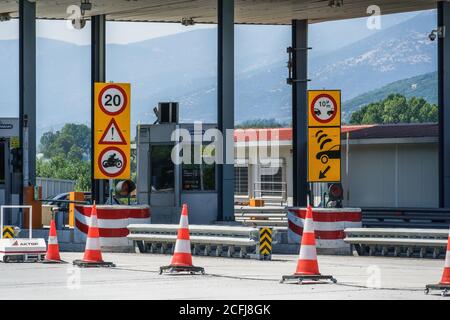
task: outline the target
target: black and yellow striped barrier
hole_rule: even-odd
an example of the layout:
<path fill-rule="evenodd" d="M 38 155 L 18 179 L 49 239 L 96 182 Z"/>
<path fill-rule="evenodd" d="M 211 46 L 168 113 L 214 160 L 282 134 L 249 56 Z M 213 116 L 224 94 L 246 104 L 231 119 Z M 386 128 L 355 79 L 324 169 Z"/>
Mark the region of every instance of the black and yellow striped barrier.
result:
<path fill-rule="evenodd" d="M 13 226 L 4 226 L 2 236 L 3 239 L 11 239 L 15 238 L 15 231 Z"/>
<path fill-rule="evenodd" d="M 260 259 L 263 259 L 270 258 L 272 254 L 272 245 L 273 237 L 272 239 L 273 232 L 271 228 L 261 228 L 259 232 L 259 253 Z"/>

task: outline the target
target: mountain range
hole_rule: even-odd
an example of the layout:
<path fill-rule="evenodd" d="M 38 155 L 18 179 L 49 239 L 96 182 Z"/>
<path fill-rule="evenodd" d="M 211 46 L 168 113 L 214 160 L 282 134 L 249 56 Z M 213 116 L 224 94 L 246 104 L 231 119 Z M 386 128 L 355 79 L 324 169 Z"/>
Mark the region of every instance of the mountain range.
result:
<path fill-rule="evenodd" d="M 217 30 L 211 27 L 129 44 L 110 44 L 107 48 L 107 81 L 132 83 L 132 123 L 154 123 L 152 108 L 160 101 L 179 101 L 181 122 L 200 121 L 210 122 L 216 119 Z M 323 43 L 316 32 L 311 42 L 320 48 L 309 50 L 309 89 L 342 89 L 344 115 L 348 115 L 377 95 L 367 94 L 398 81 L 435 72 L 437 68 L 437 42 L 431 42 L 427 35 L 436 26 L 436 12 L 432 10 L 420 13 L 371 35 L 360 36 L 357 41 L 341 46 L 335 50 L 326 46 L 336 46 L 336 41 L 330 41 L 334 37 L 345 37 L 345 29 L 322 28 Z M 288 74 L 286 49 L 290 44 L 290 27 L 247 27 L 239 27 L 236 32 L 236 89 L 235 118 L 237 123 L 252 119 L 273 118 L 283 122 L 291 121 L 291 87 L 285 82 Z M 39 38 L 37 43 L 38 135 L 50 129 L 59 129 L 65 122 L 90 123 L 90 47 L 62 41 Z M 0 88 L 3 88 L 0 103 L 0 116 L 10 115 L 17 105 L 18 87 L 13 83 L 18 83 L 18 41 L 6 40 L 0 42 L 0 65 L 7 60 L 0 79 Z"/>

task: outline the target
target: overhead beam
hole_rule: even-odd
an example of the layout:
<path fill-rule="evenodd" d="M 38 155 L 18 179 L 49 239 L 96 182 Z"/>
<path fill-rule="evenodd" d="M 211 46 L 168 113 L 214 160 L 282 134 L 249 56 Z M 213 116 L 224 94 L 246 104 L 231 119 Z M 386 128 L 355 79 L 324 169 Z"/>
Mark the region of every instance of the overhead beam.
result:
<path fill-rule="evenodd" d="M 101 15 L 92 17 L 91 24 L 91 175 L 92 195 L 92 199 L 96 201 L 96 203 L 103 204 L 106 202 L 106 194 L 104 181 L 94 179 L 94 165 L 95 161 L 94 157 L 95 133 L 95 117 L 94 113 L 95 103 L 95 82 L 106 82 L 106 19 L 105 15 Z"/>
<path fill-rule="evenodd" d="M 308 74 L 307 70 L 308 60 L 308 20 L 292 20 L 292 76 L 293 80 L 292 85 L 292 115 L 293 137 L 293 206 L 306 206 L 308 193 L 307 174 L 307 82 Z"/>
<path fill-rule="evenodd" d="M 20 122 L 23 128 L 20 132 L 20 146 L 23 157 L 23 163 L 22 178 L 23 184 L 21 188 L 21 195 L 20 202 L 23 203 L 23 186 L 34 186 L 36 183 L 36 4 L 25 0 L 20 0 L 19 3 L 19 95 L 19 114 Z"/>
<path fill-rule="evenodd" d="M 224 221 L 234 220 L 234 163 L 230 163 L 230 159 L 234 159 L 234 140 L 233 135 L 227 135 L 227 130 L 234 130 L 234 0 L 218 0 L 218 101 L 218 128 L 223 135 L 223 151 L 223 164 L 218 164 L 218 212 L 217 221 Z M 227 154 L 232 152 L 233 155 Z"/>

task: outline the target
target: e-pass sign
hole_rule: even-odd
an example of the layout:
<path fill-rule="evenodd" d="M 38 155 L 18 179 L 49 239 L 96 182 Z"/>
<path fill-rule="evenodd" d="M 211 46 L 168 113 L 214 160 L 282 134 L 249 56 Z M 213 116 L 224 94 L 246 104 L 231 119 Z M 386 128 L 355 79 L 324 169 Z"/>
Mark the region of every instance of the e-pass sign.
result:
<path fill-rule="evenodd" d="M 95 144 L 94 148 L 95 162 L 95 170 L 94 175 L 95 179 L 130 179 L 130 173 L 130 84 L 118 83 L 95 83 Z"/>

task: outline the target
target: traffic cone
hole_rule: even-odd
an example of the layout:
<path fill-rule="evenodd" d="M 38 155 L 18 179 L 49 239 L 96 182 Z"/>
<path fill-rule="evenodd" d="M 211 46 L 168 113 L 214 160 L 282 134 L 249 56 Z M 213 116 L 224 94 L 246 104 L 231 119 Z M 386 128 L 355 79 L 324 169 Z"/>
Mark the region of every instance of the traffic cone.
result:
<path fill-rule="evenodd" d="M 319 267 L 317 259 L 317 254 L 315 236 L 312 207 L 308 206 L 305 219 L 298 261 L 296 271 L 293 275 L 283 276 L 281 282 L 288 280 L 296 280 L 301 283 L 305 280 L 311 280 L 315 281 L 322 280 L 331 280 L 334 284 L 336 281 L 332 276 L 326 275 L 321 275 L 319 271 Z"/>
<path fill-rule="evenodd" d="M 97 216 L 97 208 L 95 202 L 91 211 L 90 222 L 87 237 L 85 251 L 84 255 L 83 260 L 76 260 L 72 263 L 81 267 L 114 267 L 115 265 L 110 262 L 104 262 L 102 256 Z"/>
<path fill-rule="evenodd" d="M 56 220 L 52 219 L 50 225 L 49 235 L 48 240 L 48 247 L 47 252 L 45 258 L 43 262 L 46 263 L 66 263 L 60 259 L 59 246 L 57 236 L 57 234 L 55 221 Z"/>
<path fill-rule="evenodd" d="M 317 256 L 314 225 L 311 205 L 307 209 L 304 225 L 298 261 L 297 265 L 297 269 L 294 275 L 320 275 Z"/>
<path fill-rule="evenodd" d="M 188 208 L 186 204 L 183 204 L 178 233 L 173 255 L 171 260 L 171 264 L 167 266 L 160 267 L 160 275 L 165 270 L 167 270 L 179 272 L 186 271 L 191 273 L 200 272 L 204 275 L 204 268 L 198 267 L 193 266 L 192 259 L 190 237 L 189 231 L 188 216 Z"/>
<path fill-rule="evenodd" d="M 432 290 L 439 290 L 442 292 L 442 296 L 447 296 L 450 290 L 450 230 L 449 233 L 447 245 L 447 249 L 445 262 L 444 269 L 441 281 L 439 284 L 434 284 L 426 285 L 425 292 L 425 294 L 427 294 Z"/>
<path fill-rule="evenodd" d="M 450 287 L 450 232 L 449 234 L 447 248 L 445 263 L 443 275 L 441 280 L 440 284 L 445 285 L 449 285 Z"/>

